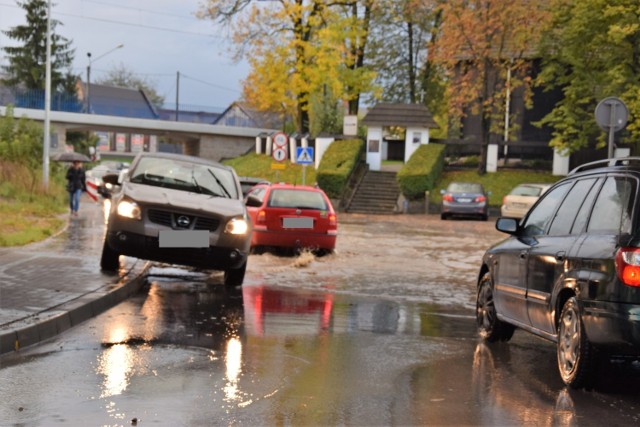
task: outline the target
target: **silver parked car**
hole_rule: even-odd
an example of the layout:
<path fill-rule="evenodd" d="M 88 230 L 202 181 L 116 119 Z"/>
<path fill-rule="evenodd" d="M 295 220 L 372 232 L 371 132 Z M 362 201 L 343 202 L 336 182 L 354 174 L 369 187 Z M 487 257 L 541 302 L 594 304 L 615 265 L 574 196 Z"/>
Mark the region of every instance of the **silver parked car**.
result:
<path fill-rule="evenodd" d="M 104 270 L 117 270 L 119 266 L 119 255 L 125 255 L 149 260 L 224 271 L 224 281 L 227 286 L 241 285 L 244 279 L 251 238 L 251 225 L 243 199 L 238 177 L 232 168 L 205 159 L 175 154 L 142 152 L 137 155 L 127 173 L 119 179 L 114 175 L 103 179 L 118 180 L 118 186 L 111 196 L 111 204 L 100 266 Z"/>
<path fill-rule="evenodd" d="M 519 218 L 523 218 L 526 214 L 539 198 L 543 194 L 550 188 L 552 184 L 540 183 L 525 183 L 517 186 L 506 196 L 503 199 L 503 203 L 501 207 L 501 216 L 506 217 Z"/>

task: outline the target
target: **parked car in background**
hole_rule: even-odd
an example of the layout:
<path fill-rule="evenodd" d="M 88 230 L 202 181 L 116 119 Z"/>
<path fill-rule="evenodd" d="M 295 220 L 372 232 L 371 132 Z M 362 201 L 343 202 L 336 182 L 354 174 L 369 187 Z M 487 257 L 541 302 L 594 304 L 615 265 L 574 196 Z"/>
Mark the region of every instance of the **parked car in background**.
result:
<path fill-rule="evenodd" d="M 592 385 L 602 361 L 619 356 L 632 360 L 640 357 L 640 157 L 593 162 L 577 168 L 545 192 L 537 203 L 522 220 L 500 217 L 495 228 L 512 236 L 486 250 L 478 276 L 476 316 L 479 335 L 488 342 L 507 341 L 512 337 L 515 328 L 520 328 L 557 343 L 557 364 L 561 378 L 569 386 L 576 388 Z"/>
<path fill-rule="evenodd" d="M 243 197 L 246 197 L 249 192 L 255 185 L 262 184 L 269 184 L 270 182 L 266 179 L 255 177 L 248 177 L 244 176 L 239 178 L 243 194 Z"/>
<path fill-rule="evenodd" d="M 127 173 L 119 180 L 117 175 L 104 176 L 113 184 L 120 183 L 111 196 L 111 203 L 101 260 L 102 270 L 117 270 L 119 266 L 119 255 L 125 255 L 148 260 L 191 266 L 199 268 L 224 271 L 224 283 L 228 286 L 241 285 L 244 279 L 251 240 L 251 226 L 237 176 L 232 168 L 205 159 L 176 154 L 143 152 L 137 155 Z"/>
<path fill-rule="evenodd" d="M 453 216 L 460 216 L 475 217 L 486 221 L 488 218 L 488 197 L 489 195 L 481 184 L 469 182 L 453 182 L 448 185 L 447 190 L 441 190 L 442 199 L 441 204 L 441 219 L 446 219 Z"/>
<path fill-rule="evenodd" d="M 309 249 L 319 254 L 329 253 L 334 251 L 336 243 L 338 223 L 336 214 L 328 197 L 321 189 L 307 186 L 284 184 L 259 184 L 252 189 L 246 197 L 245 201 L 253 226 L 253 232 L 251 242 L 251 247 L 255 252 L 267 248 L 300 250 Z"/>
<path fill-rule="evenodd" d="M 501 207 L 501 216 L 506 217 L 523 218 L 530 209 L 544 192 L 548 190 L 551 186 L 551 184 L 539 183 L 525 183 L 517 186 L 506 196 L 503 199 L 503 203 Z"/>
<path fill-rule="evenodd" d="M 92 183 L 96 189 L 97 193 L 106 198 L 110 198 L 111 187 L 105 183 L 102 178 L 106 175 L 117 174 L 129 168 L 130 164 L 129 162 L 112 161 L 104 161 L 94 167 L 86 171 L 86 176 L 87 182 Z"/>

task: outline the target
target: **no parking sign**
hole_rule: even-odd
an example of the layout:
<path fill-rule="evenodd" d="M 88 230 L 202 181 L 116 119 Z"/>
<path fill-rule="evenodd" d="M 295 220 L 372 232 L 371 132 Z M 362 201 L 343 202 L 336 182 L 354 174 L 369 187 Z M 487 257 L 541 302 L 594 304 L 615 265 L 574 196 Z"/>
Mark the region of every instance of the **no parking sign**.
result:
<path fill-rule="evenodd" d="M 272 156 L 275 161 L 281 162 L 287 159 L 288 148 L 287 150 L 288 137 L 285 133 L 279 132 L 274 135 L 272 139 L 273 143 Z"/>

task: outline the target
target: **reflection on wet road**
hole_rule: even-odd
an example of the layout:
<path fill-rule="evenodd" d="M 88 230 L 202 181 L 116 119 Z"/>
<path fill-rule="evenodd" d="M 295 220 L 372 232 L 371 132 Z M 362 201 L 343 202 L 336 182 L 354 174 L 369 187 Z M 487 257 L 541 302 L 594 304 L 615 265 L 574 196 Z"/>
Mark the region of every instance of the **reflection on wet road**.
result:
<path fill-rule="evenodd" d="M 423 223 L 412 239 L 407 238 L 411 225 L 399 222 L 377 225 L 357 220 L 344 226 L 348 231 L 337 254 L 317 259 L 304 254 L 296 259 L 265 254 L 251 258 L 245 287 L 229 291 L 221 285 L 221 275 L 170 267 L 153 267 L 143 292 L 48 343 L 2 359 L 0 374 L 0 425 L 132 425 L 200 426 L 221 425 L 588 425 L 628 425 L 640 422 L 640 404 L 637 389 L 640 371 L 636 365 L 610 367 L 595 391 L 567 391 L 556 374 L 554 345 L 517 331 L 511 343 L 487 346 L 477 341 L 472 308 L 476 257 L 491 235 L 491 225 L 449 221 L 436 232 L 434 223 Z M 459 229 L 460 240 L 445 251 L 438 251 L 453 226 Z M 448 277 L 444 265 L 456 267 Z M 394 227 L 403 237 L 392 237 Z M 414 253 L 402 263 L 403 253 Z M 386 250 L 397 242 L 400 247 Z"/>

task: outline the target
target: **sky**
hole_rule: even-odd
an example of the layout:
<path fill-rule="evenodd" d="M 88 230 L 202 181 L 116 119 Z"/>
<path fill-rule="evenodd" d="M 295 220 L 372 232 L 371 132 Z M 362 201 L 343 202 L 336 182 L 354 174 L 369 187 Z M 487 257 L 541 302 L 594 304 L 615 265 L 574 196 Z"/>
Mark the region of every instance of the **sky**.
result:
<path fill-rule="evenodd" d="M 87 53 L 91 53 L 90 78 L 92 82 L 106 76 L 110 70 L 122 66 L 149 82 L 165 99 L 165 105 L 174 108 L 178 92 L 180 108 L 187 111 L 189 106 L 216 112 L 221 112 L 241 96 L 241 81 L 248 75 L 249 67 L 246 62 L 235 63 L 230 52 L 231 44 L 225 36 L 225 30 L 210 20 L 201 20 L 194 16 L 203 0 L 52 0 L 52 17 L 62 23 L 56 29 L 56 33 L 69 39 L 76 52 L 72 71 L 86 81 L 88 61 Z M 4 31 L 26 23 L 24 10 L 17 5 L 16 0 L 0 0 L 0 30 Z M 0 32 L 0 48 L 9 45 L 17 45 L 15 41 Z M 0 50 L 0 66 L 7 63 L 4 52 Z"/>

